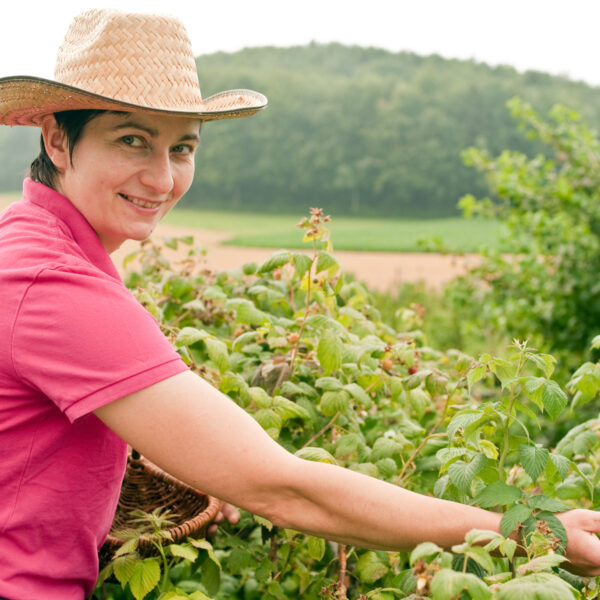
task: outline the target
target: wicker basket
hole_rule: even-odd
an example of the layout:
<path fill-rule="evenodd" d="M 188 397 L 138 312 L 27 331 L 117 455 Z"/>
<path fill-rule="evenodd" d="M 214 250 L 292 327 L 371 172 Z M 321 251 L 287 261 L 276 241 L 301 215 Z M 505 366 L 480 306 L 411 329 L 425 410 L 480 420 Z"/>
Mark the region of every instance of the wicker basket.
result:
<path fill-rule="evenodd" d="M 100 551 L 100 565 L 106 564 L 125 540 L 116 536 L 120 531 L 133 529 L 137 526 L 133 521 L 132 511 L 139 510 L 150 512 L 158 507 L 163 507 L 175 515 L 176 525 L 166 530 L 171 534 L 171 540 L 164 540 L 164 543 L 178 542 L 189 536 L 203 537 L 210 523 L 214 520 L 220 507 L 219 500 L 196 490 L 166 473 L 132 450 L 128 456 L 127 465 L 116 512 L 110 532 Z M 141 539 L 137 551 L 146 556 L 157 553 L 153 541 L 159 541 L 156 536 Z"/>

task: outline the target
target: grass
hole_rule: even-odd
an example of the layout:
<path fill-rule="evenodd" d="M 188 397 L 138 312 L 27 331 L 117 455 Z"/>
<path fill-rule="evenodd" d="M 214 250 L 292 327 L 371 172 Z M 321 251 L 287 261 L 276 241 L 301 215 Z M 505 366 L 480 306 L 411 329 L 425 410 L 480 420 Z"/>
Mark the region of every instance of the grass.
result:
<path fill-rule="evenodd" d="M 497 247 L 500 224 L 490 220 L 468 220 L 460 218 L 409 220 L 348 218 L 333 216 L 330 228 L 335 250 L 406 252 L 437 251 L 442 247 L 462 252 L 474 252 L 483 247 Z M 303 215 L 266 215 L 250 213 L 234 213 L 176 208 L 163 221 L 168 224 L 190 228 L 230 233 L 232 238 L 224 243 L 240 246 L 280 248 L 307 248 L 302 241 L 303 232 L 295 226 Z M 21 197 L 21 192 L 0 193 L 0 210 Z"/>
<path fill-rule="evenodd" d="M 500 224 L 490 220 L 468 220 L 460 218 L 412 220 L 337 218 L 334 214 L 330 227 L 334 248 L 340 250 L 405 252 L 438 251 L 441 246 L 463 252 L 472 252 L 484 247 L 497 247 Z M 257 247 L 290 248 L 307 247 L 302 242 L 303 232 L 295 226 L 301 215 L 295 216 L 264 215 L 176 209 L 166 217 L 165 222 L 170 224 L 207 230 L 229 232 L 233 237 L 225 243 L 232 245 Z"/>

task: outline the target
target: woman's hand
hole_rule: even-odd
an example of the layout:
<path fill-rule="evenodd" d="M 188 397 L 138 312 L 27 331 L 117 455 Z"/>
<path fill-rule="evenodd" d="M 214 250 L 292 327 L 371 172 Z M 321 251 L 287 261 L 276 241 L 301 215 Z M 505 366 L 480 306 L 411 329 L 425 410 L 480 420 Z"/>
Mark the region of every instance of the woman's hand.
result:
<path fill-rule="evenodd" d="M 210 525 L 208 529 L 208 534 L 213 535 L 217 532 L 218 524 L 226 520 L 231 524 L 235 524 L 239 521 L 241 517 L 240 513 L 237 508 L 232 505 L 228 503 L 222 502 L 220 509 L 215 518 L 213 524 Z"/>
<path fill-rule="evenodd" d="M 595 576 L 600 574 L 600 540 L 596 534 L 600 532 L 600 512 L 582 509 L 575 509 L 557 515 L 567 531 L 568 543 L 567 541 L 566 555 L 570 562 L 563 565 L 566 569 L 580 575 Z"/>

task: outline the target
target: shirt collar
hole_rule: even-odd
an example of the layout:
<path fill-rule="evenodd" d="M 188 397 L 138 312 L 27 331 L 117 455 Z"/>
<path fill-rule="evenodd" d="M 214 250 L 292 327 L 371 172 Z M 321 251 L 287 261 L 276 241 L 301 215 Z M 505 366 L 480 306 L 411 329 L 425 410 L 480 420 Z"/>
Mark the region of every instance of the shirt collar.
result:
<path fill-rule="evenodd" d="M 90 262 L 107 274 L 121 281 L 121 279 L 115 266 L 106 250 L 101 243 L 96 233 L 86 219 L 71 202 L 68 198 L 44 184 L 25 178 L 23 185 L 23 200 L 39 206 L 55 216 L 65 224 L 76 243 L 88 258 Z"/>

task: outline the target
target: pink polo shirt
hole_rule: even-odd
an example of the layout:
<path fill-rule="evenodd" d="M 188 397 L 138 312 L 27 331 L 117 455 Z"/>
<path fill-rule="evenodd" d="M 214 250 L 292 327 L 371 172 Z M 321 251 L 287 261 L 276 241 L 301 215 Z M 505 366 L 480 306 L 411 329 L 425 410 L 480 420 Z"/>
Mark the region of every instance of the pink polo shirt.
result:
<path fill-rule="evenodd" d="M 0 596 L 12 600 L 82 600 L 91 594 L 97 577 L 97 552 L 110 528 L 125 467 L 126 445 L 91 412 L 97 408 L 187 369 L 161 332 L 154 318 L 140 305 L 122 283 L 110 259 L 92 228 L 67 198 L 41 184 L 26 179 L 23 198 L 0 214 Z"/>

